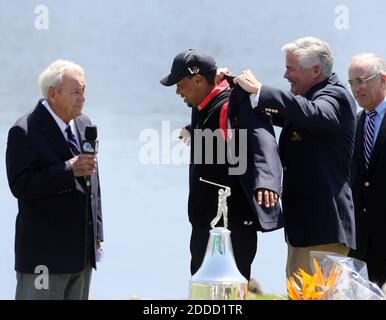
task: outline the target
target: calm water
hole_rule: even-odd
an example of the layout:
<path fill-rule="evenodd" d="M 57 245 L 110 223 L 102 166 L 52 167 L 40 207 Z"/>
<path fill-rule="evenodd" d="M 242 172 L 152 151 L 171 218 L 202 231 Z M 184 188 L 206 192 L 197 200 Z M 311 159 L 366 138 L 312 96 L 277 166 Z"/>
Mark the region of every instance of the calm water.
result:
<path fill-rule="evenodd" d="M 198 0 L 193 2 L 149 0 L 137 1 L 69 1 L 44 1 L 49 11 L 49 30 L 37 30 L 34 26 L 35 8 L 41 1 L 0 1 L 0 157 L 4 159 L 7 131 L 18 117 L 32 109 L 40 97 L 37 81 L 39 72 L 56 58 L 67 58 L 80 64 L 85 68 L 88 85 L 85 111 L 98 126 L 100 145 L 99 163 L 102 187 L 105 241 L 104 245 L 105 257 L 93 277 L 91 296 L 97 299 L 124 299 L 135 296 L 158 299 L 179 299 L 188 297 L 190 227 L 187 219 L 188 165 L 144 165 L 139 162 L 139 151 L 144 142 L 139 140 L 140 133 L 145 129 L 161 130 L 162 121 L 170 121 L 172 131 L 189 122 L 189 110 L 175 94 L 175 89 L 162 87 L 158 80 L 168 73 L 173 57 L 179 52 L 188 48 L 199 48 L 215 56 L 219 66 L 228 66 L 235 73 L 249 67 L 261 80 L 284 89 L 289 87 L 283 77 L 283 57 L 280 49 L 283 44 L 300 36 L 313 35 L 328 41 L 332 46 L 335 57 L 335 69 L 343 81 L 347 80 L 346 71 L 348 59 L 351 55 L 364 51 L 376 51 L 385 57 L 384 24 L 385 0 L 351 1 L 251 1 L 210 1 Z M 2 216 L 0 228 L 0 299 L 13 299 L 16 280 L 13 269 L 14 257 L 13 251 L 14 223 L 17 210 L 16 201 L 9 192 L 3 159 L 0 163 L 0 205 Z M 259 248 L 251 273 L 260 283 L 265 292 L 285 293 L 284 273 L 286 252 L 282 231 L 259 235 Z M 349 11 L 349 30 L 337 29 L 335 25 L 335 7 L 343 4 Z"/>

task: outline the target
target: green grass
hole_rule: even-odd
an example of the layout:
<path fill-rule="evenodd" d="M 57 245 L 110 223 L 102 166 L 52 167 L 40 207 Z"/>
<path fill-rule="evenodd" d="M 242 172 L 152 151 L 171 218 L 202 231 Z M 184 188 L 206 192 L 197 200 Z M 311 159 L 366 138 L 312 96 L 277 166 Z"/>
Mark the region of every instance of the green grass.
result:
<path fill-rule="evenodd" d="M 284 295 L 283 295 L 263 294 L 259 295 L 251 293 L 249 293 L 246 298 L 246 300 L 287 300 L 287 297 Z"/>

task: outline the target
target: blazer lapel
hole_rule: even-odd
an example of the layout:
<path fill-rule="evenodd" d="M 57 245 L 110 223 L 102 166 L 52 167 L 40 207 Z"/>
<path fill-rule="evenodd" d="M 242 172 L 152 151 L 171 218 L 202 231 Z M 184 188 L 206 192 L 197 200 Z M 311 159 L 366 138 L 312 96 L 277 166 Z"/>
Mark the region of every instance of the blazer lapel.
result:
<path fill-rule="evenodd" d="M 363 133 L 365 121 L 365 116 L 366 116 L 365 112 L 362 111 L 357 120 L 357 125 L 355 142 L 355 146 L 354 151 L 355 149 L 355 154 L 354 156 L 358 159 L 357 163 L 362 173 L 365 169 L 364 157 L 363 144 Z"/>
<path fill-rule="evenodd" d="M 42 132 L 43 132 L 52 146 L 60 157 L 62 159 L 65 161 L 73 157 L 70 150 L 68 145 L 60 129 L 55 121 L 46 108 L 39 102 L 35 110 L 38 119 L 40 123 Z"/>
<path fill-rule="evenodd" d="M 378 158 L 381 151 L 386 140 L 386 116 L 384 116 L 378 133 L 374 147 L 371 156 L 369 166 L 369 172 L 372 170 Z"/>
<path fill-rule="evenodd" d="M 78 117 L 74 119 L 75 125 L 78 135 L 79 140 L 79 144 L 81 152 L 82 152 L 82 140 L 86 139 L 85 138 L 84 133 L 85 135 L 85 129 L 86 123 L 79 118 L 81 117 Z M 78 177 L 76 180 L 80 185 L 77 184 L 77 189 L 85 193 L 87 192 L 86 182 L 84 178 L 85 177 Z M 93 181 L 93 176 L 91 178 Z"/>
<path fill-rule="evenodd" d="M 83 139 L 84 141 L 85 137 L 84 138 L 85 131 L 85 127 L 86 125 L 84 121 L 83 121 L 78 117 L 74 119 L 75 124 L 77 131 L 79 139 L 79 143 L 80 145 Z"/>

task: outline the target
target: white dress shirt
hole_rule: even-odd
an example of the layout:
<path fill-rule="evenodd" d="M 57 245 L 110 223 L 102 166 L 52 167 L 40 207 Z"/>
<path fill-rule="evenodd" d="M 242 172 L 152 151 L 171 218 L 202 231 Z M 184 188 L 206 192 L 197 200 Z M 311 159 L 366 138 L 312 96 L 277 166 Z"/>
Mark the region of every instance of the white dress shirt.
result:
<path fill-rule="evenodd" d="M 71 127 L 71 129 L 77 141 L 78 146 L 80 145 L 78 136 L 77 131 L 74 120 L 72 120 L 68 123 L 70 124 L 65 123 L 62 119 L 57 116 L 49 105 L 47 101 L 43 99 L 42 103 L 46 108 L 54 119 L 61 131 L 66 141 L 68 142 L 68 139 L 67 132 L 65 131 L 68 125 L 72 126 Z"/>
<path fill-rule="evenodd" d="M 377 111 L 377 114 L 374 120 L 374 133 L 373 140 L 372 142 L 374 147 L 378 134 L 379 130 L 383 120 L 386 110 L 386 97 L 384 100 L 380 102 L 380 104 L 373 110 Z M 368 121 L 368 112 L 366 111 L 365 110 L 366 113 L 365 124 L 364 126 L 365 128 Z"/>
<path fill-rule="evenodd" d="M 262 86 L 262 84 L 258 92 L 256 93 L 254 93 L 250 94 L 250 100 L 252 108 L 253 108 L 257 107 L 259 100 L 260 93 Z"/>

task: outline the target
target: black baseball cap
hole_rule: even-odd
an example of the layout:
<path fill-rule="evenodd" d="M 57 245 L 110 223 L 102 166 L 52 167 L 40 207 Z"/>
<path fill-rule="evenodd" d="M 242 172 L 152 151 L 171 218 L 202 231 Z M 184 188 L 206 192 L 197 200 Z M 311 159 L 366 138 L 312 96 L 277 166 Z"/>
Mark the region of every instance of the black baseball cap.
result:
<path fill-rule="evenodd" d="M 160 84 L 167 86 L 171 86 L 177 83 L 185 77 L 189 75 L 201 74 L 205 74 L 212 71 L 217 69 L 216 63 L 214 58 L 210 56 L 205 53 L 195 49 L 190 49 L 180 53 L 174 58 L 170 74 L 160 80 Z"/>

